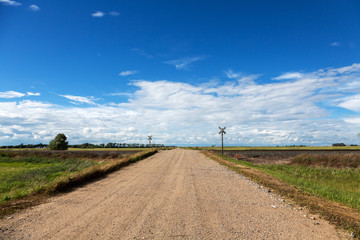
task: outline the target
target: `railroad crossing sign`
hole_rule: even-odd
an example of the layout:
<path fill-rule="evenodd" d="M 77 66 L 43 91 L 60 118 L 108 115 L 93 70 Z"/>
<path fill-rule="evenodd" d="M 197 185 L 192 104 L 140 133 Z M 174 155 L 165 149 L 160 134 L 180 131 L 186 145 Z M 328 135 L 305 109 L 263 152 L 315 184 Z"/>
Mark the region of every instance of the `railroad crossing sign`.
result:
<path fill-rule="evenodd" d="M 223 153 L 223 134 L 227 134 L 226 133 L 225 131 L 226 127 L 223 128 L 219 127 L 220 131 L 219 134 L 221 134 L 222 144 L 222 155 Z"/>
<path fill-rule="evenodd" d="M 149 144 L 151 144 L 152 136 L 153 135 L 148 135 Z"/>

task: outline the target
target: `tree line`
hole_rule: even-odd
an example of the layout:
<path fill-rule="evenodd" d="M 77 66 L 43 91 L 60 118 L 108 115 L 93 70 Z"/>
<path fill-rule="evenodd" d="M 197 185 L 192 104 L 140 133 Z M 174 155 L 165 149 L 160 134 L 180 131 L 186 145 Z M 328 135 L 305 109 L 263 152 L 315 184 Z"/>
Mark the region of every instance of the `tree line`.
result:
<path fill-rule="evenodd" d="M 12 148 L 16 149 L 29 148 L 45 148 L 49 145 L 40 143 L 38 144 L 26 144 L 20 143 L 22 144 L 16 145 L 0 146 L 0 149 L 14 149 Z"/>
<path fill-rule="evenodd" d="M 99 144 L 85 143 L 80 144 L 68 145 L 68 147 L 73 148 L 91 149 L 98 148 L 156 148 L 165 147 L 165 145 L 161 144 L 150 144 L 130 143 L 113 143 L 109 142 L 111 143 L 103 143 Z M 35 148 L 33 149 L 40 148 L 46 148 L 50 145 L 41 143 L 37 144 L 24 144 L 22 143 L 18 145 L 12 145 L 0 146 L 0 149 L 30 149 Z"/>
<path fill-rule="evenodd" d="M 162 144 L 149 144 L 131 143 L 110 143 L 104 144 L 105 143 L 97 144 L 86 143 L 74 145 L 69 145 L 69 147 L 74 148 L 92 149 L 97 148 L 153 148 L 158 147 L 156 148 L 162 147 L 166 147 Z"/>

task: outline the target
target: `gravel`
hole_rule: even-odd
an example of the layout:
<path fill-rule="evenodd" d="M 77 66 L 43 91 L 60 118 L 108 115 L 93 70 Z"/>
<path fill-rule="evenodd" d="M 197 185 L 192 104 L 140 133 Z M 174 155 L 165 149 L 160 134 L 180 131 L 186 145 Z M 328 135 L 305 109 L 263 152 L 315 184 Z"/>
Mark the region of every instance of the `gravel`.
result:
<path fill-rule="evenodd" d="M 278 196 L 246 178 L 207 158 L 197 151 L 177 149 L 169 151 L 163 151 L 149 158 L 114 173 L 105 178 L 63 195 L 55 197 L 43 204 L 16 214 L 10 218 L 0 220 L 0 239 L 345 239 L 349 237 L 325 221 L 316 217 L 316 222 L 304 216 L 310 214 L 304 209 L 299 209 L 284 201 Z"/>

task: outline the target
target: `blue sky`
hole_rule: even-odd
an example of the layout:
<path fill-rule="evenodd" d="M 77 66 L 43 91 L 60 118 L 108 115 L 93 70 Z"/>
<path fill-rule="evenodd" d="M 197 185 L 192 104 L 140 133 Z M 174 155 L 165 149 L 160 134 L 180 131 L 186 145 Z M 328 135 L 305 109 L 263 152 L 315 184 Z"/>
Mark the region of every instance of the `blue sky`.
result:
<path fill-rule="evenodd" d="M 57 133 L 62 132 L 68 136 L 70 143 L 131 142 L 146 143 L 148 134 L 152 135 L 155 143 L 183 145 L 219 145 L 218 127 L 227 125 L 226 145 L 287 145 L 291 144 L 328 145 L 335 142 L 358 143 L 357 134 L 360 130 L 360 2 L 356 0 L 340 1 L 225 1 L 150 1 L 140 0 L 116 1 L 0 0 L 0 145 L 27 143 L 48 143 Z"/>

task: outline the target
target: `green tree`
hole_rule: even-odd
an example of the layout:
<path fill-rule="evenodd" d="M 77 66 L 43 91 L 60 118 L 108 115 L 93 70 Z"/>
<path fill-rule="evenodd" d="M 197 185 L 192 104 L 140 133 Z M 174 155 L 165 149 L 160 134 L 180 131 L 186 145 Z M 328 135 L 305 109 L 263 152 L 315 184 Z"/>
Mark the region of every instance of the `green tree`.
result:
<path fill-rule="evenodd" d="M 67 150 L 68 148 L 68 142 L 66 141 L 67 137 L 62 133 L 59 133 L 49 144 L 49 149 L 52 150 Z"/>

